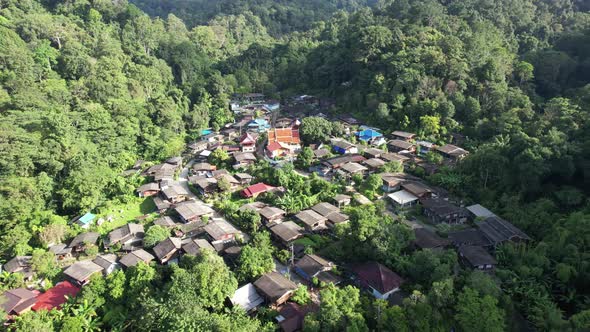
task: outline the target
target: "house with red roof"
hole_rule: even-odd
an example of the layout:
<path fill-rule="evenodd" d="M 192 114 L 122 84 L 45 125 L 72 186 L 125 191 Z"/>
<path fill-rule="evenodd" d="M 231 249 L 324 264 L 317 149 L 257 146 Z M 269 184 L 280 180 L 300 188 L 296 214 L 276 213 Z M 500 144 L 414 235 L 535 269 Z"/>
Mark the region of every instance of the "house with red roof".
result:
<path fill-rule="evenodd" d="M 64 281 L 59 283 L 42 294 L 37 297 L 37 302 L 33 305 L 32 310 L 37 311 L 41 310 L 45 310 L 49 311 L 53 309 L 60 309 L 63 304 L 67 301 L 67 297 L 75 297 L 81 289 L 71 283 L 67 281 Z"/>
<path fill-rule="evenodd" d="M 266 153 L 269 158 L 288 157 L 294 157 L 301 149 L 301 141 L 298 129 L 290 128 L 275 128 L 268 130 L 268 143 L 266 149 Z"/>
<path fill-rule="evenodd" d="M 390 295 L 400 290 L 400 287 L 404 282 L 402 278 L 397 274 L 381 264 L 376 262 L 368 262 L 354 267 L 353 270 L 357 276 L 357 280 L 362 288 L 367 289 L 375 298 L 382 299 L 388 299 Z"/>
<path fill-rule="evenodd" d="M 254 134 L 247 132 L 240 137 L 239 142 L 240 147 L 242 152 L 255 152 L 256 148 L 256 143 L 257 136 L 256 134 L 256 138 Z"/>
<path fill-rule="evenodd" d="M 259 195 L 263 193 L 271 191 L 276 189 L 277 188 L 263 183 L 258 183 L 248 187 L 243 190 L 242 189 L 241 195 L 246 198 L 255 198 Z"/>

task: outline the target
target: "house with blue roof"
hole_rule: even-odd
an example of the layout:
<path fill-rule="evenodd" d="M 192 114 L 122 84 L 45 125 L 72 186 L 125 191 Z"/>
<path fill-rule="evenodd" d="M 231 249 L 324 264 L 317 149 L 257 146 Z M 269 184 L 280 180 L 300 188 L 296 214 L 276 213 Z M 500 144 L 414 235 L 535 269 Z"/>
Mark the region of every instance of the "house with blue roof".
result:
<path fill-rule="evenodd" d="M 371 128 L 368 128 L 357 132 L 357 136 L 359 140 L 363 141 L 369 144 L 379 145 L 383 143 L 378 143 L 382 140 L 384 144 L 383 135 L 381 133 Z"/>
<path fill-rule="evenodd" d="M 95 219 L 96 215 L 93 214 L 89 212 L 78 218 L 75 222 L 77 224 L 81 227 L 85 229 L 89 228 L 93 220 Z"/>
<path fill-rule="evenodd" d="M 255 130 L 259 132 L 266 132 L 269 128 L 270 130 L 270 125 L 268 121 L 267 120 L 262 118 L 258 118 L 251 121 L 247 125 L 249 130 Z"/>

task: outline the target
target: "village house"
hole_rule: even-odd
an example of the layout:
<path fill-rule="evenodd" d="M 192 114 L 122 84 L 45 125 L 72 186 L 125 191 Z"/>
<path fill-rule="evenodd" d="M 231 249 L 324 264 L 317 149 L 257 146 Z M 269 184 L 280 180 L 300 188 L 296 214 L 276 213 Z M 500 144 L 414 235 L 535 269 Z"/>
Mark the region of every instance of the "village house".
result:
<path fill-rule="evenodd" d="M 104 241 L 104 245 L 107 249 L 116 245 L 120 244 L 123 250 L 128 251 L 132 251 L 137 248 L 141 247 L 143 241 L 144 235 L 144 226 L 140 224 L 129 223 L 125 225 L 114 230 L 110 232 Z"/>
<path fill-rule="evenodd" d="M 137 188 L 136 192 L 137 192 L 139 197 L 148 197 L 153 196 L 159 193 L 160 191 L 160 186 L 158 183 L 152 182 L 153 183 L 148 183 L 143 185 L 138 188 Z"/>
<path fill-rule="evenodd" d="M 478 246 L 487 247 L 491 245 L 488 239 L 477 229 L 471 228 L 462 230 L 449 232 L 448 237 L 451 242 L 454 246 L 458 248 L 462 246 Z"/>
<path fill-rule="evenodd" d="M 145 173 L 146 176 L 154 177 L 154 181 L 159 182 L 163 180 L 172 180 L 176 171 L 178 168 L 178 166 L 167 163 L 159 164 L 150 167 Z"/>
<path fill-rule="evenodd" d="M 280 240 L 283 245 L 288 246 L 291 242 L 303 237 L 303 228 L 291 221 L 286 221 L 275 225 L 270 228 L 270 232 L 279 240 Z"/>
<path fill-rule="evenodd" d="M 402 165 L 408 162 L 410 159 L 409 157 L 396 153 L 383 153 L 380 158 L 387 162 L 398 162 L 402 164 Z"/>
<path fill-rule="evenodd" d="M 99 255 L 91 261 L 94 263 L 98 265 L 102 268 L 102 271 L 105 276 L 108 275 L 114 271 L 119 268 L 119 264 L 117 262 L 117 256 L 114 254 L 102 254 L 104 255 Z"/>
<path fill-rule="evenodd" d="M 172 228 L 177 226 L 177 225 L 173 219 L 169 216 L 163 216 L 153 221 L 154 225 L 156 225 L 167 228 Z"/>
<path fill-rule="evenodd" d="M 416 137 L 416 134 L 403 131 L 395 131 L 391 133 L 392 138 L 404 141 L 408 141 L 408 142 L 412 140 Z"/>
<path fill-rule="evenodd" d="M 158 243 L 153 249 L 155 256 L 159 260 L 161 264 L 165 264 L 171 261 L 175 261 L 177 257 L 182 246 L 180 238 L 174 237 L 169 237 L 164 240 Z"/>
<path fill-rule="evenodd" d="M 279 128 L 290 128 L 297 125 L 296 122 L 297 120 L 293 118 L 285 117 L 277 119 L 274 123 L 274 127 Z"/>
<path fill-rule="evenodd" d="M 416 141 L 417 151 L 419 155 L 425 155 L 431 151 L 432 151 L 435 146 L 432 142 L 425 141 L 419 140 L 420 141 Z"/>
<path fill-rule="evenodd" d="M 257 158 L 256 157 L 253 153 L 249 152 L 243 152 L 239 153 L 235 153 L 233 156 L 235 161 L 234 165 L 234 169 L 243 168 L 245 168 L 255 164 L 257 162 Z"/>
<path fill-rule="evenodd" d="M 381 177 L 382 181 L 382 190 L 387 193 L 391 193 L 400 190 L 401 186 L 401 184 L 405 181 L 396 174 L 392 173 L 382 173 L 378 175 Z"/>
<path fill-rule="evenodd" d="M 484 271 L 490 271 L 494 270 L 497 263 L 494 257 L 489 254 L 483 247 L 477 246 L 463 246 L 458 248 L 458 253 L 461 261 L 464 265 L 473 269 L 476 269 Z"/>
<path fill-rule="evenodd" d="M 96 273 L 102 272 L 103 268 L 99 265 L 90 260 L 85 260 L 83 261 L 79 261 L 68 267 L 64 272 L 67 277 L 76 284 L 80 286 L 86 285 L 90 281 L 90 277 Z"/>
<path fill-rule="evenodd" d="M 174 234 L 178 237 L 185 239 L 192 238 L 200 235 L 204 233 L 204 228 L 205 223 L 199 220 L 195 222 L 189 223 L 181 223 L 178 227 L 174 229 Z"/>
<path fill-rule="evenodd" d="M 182 249 L 185 254 L 196 256 L 200 253 L 202 249 L 211 250 L 211 251 L 215 251 L 215 249 L 207 240 L 203 239 L 192 239 L 182 245 Z"/>
<path fill-rule="evenodd" d="M 358 147 L 354 144 L 342 139 L 333 139 L 331 143 L 332 147 L 332 148 L 336 153 L 341 154 L 354 154 L 358 153 Z"/>
<path fill-rule="evenodd" d="M 467 156 L 469 152 L 461 148 L 451 144 L 446 144 L 446 145 L 438 147 L 435 149 L 443 155 L 443 157 L 453 160 L 460 160 Z"/>
<path fill-rule="evenodd" d="M 216 166 L 205 162 L 201 162 L 199 163 L 194 163 L 191 168 L 191 172 L 193 175 L 200 176 L 211 176 L 211 172 L 217 170 Z"/>
<path fill-rule="evenodd" d="M 127 268 L 135 266 L 141 262 L 148 264 L 152 261 L 155 257 L 146 251 L 142 249 L 138 249 L 131 252 L 125 255 L 121 258 L 119 262 L 123 267 Z"/>
<path fill-rule="evenodd" d="M 240 147 L 242 152 L 255 152 L 256 150 L 256 145 L 257 135 L 253 133 L 249 133 L 247 132 L 240 137 L 239 142 Z"/>
<path fill-rule="evenodd" d="M 412 231 L 414 231 L 415 238 L 412 243 L 416 249 L 428 249 L 432 250 L 443 249 L 447 247 L 451 244 L 450 240 L 442 238 L 435 233 L 425 228 L 416 228 Z"/>
<path fill-rule="evenodd" d="M 78 252 L 82 252 L 88 248 L 86 247 L 95 245 L 100 236 L 100 234 L 96 232 L 86 232 L 79 234 L 70 242 L 68 246 L 72 251 L 76 253 Z"/>
<path fill-rule="evenodd" d="M 325 168 L 324 173 L 335 170 L 341 167 L 347 163 L 354 162 L 358 163 L 367 159 L 362 156 L 357 154 L 347 154 L 345 155 L 339 156 L 328 159 L 322 162 L 322 164 Z"/>
<path fill-rule="evenodd" d="M 229 140 L 230 141 L 236 139 L 234 138 L 238 138 L 240 133 L 239 132 L 237 129 L 233 128 L 229 127 L 231 128 L 223 128 L 225 129 L 221 130 L 221 134 L 223 135 L 225 140 Z"/>
<path fill-rule="evenodd" d="M 38 292 L 34 292 L 24 288 L 16 288 L 18 289 L 6 290 L 0 298 L 0 307 L 6 315 L 7 313 L 9 319 L 15 315 L 19 315 L 26 312 L 30 310 L 37 301 Z"/>
<path fill-rule="evenodd" d="M 353 270 L 357 276 L 359 284 L 362 288 L 367 289 L 376 299 L 388 299 L 393 293 L 397 292 L 403 283 L 403 279 L 397 274 L 381 264 L 376 262 L 368 262 L 354 267 Z"/>
<path fill-rule="evenodd" d="M 330 151 L 328 149 L 324 148 L 321 148 L 313 150 L 314 158 L 319 160 L 325 158 L 330 155 Z"/>
<path fill-rule="evenodd" d="M 326 223 L 328 219 L 312 210 L 304 210 L 295 215 L 295 218 L 299 221 L 304 224 L 305 229 L 310 232 L 323 230 L 327 228 Z"/>
<path fill-rule="evenodd" d="M 279 311 L 279 315 L 275 318 L 282 332 L 292 332 L 303 331 L 305 317 L 311 313 L 316 312 L 320 309 L 317 306 L 309 305 L 301 306 L 293 302 L 287 302 L 281 307 Z"/>
<path fill-rule="evenodd" d="M 423 212 L 430 222 L 434 224 L 444 223 L 451 224 L 462 224 L 466 222 L 468 214 L 466 209 L 457 206 L 444 199 L 436 197 L 438 198 L 426 198 L 421 200 L 420 202 L 423 207 Z"/>
<path fill-rule="evenodd" d="M 162 194 L 164 199 L 174 204 L 187 200 L 191 195 L 189 191 L 185 187 L 178 183 L 175 183 L 169 186 L 162 190 Z"/>
<path fill-rule="evenodd" d="M 399 190 L 399 191 L 389 194 L 388 197 L 394 205 L 397 208 L 401 209 L 405 209 L 415 205 L 419 202 L 417 197 L 411 193 L 405 190 Z"/>
<path fill-rule="evenodd" d="M 433 191 L 429 188 L 419 182 L 406 182 L 402 184 L 401 183 L 401 188 L 415 196 L 419 198 L 420 199 L 428 198 L 432 197 L 433 193 Z"/>
<path fill-rule="evenodd" d="M 364 142 L 371 145 L 377 145 L 377 146 L 385 143 L 384 139 L 383 138 L 383 134 L 382 134 L 373 128 L 366 128 L 356 133 L 356 135 L 360 141 Z"/>
<path fill-rule="evenodd" d="M 370 158 L 372 159 L 365 160 L 364 163 L 368 168 L 370 174 L 374 173 L 379 172 L 380 169 L 384 167 L 386 163 L 382 159 L 374 158 Z"/>
<path fill-rule="evenodd" d="M 260 194 L 273 191 L 277 189 L 277 187 L 270 186 L 263 183 L 258 183 L 248 187 L 243 190 L 242 189 L 241 195 L 245 198 L 255 198 L 259 196 Z"/>
<path fill-rule="evenodd" d="M 66 244 L 60 243 L 62 244 L 57 244 L 52 246 L 48 248 L 48 251 L 54 254 L 55 255 L 57 260 L 62 260 L 70 258 L 72 253 L 72 248 L 69 248 Z"/>
<path fill-rule="evenodd" d="M 406 154 L 414 153 L 416 149 L 414 145 L 414 144 L 411 143 L 406 141 L 395 139 L 397 140 L 392 140 L 388 143 L 388 147 L 390 152 L 395 152 L 399 153 Z"/>
<path fill-rule="evenodd" d="M 190 177 L 189 181 L 202 196 L 207 197 L 212 194 L 218 191 L 218 183 L 217 179 L 213 178 L 202 177 L 196 178 Z"/>
<path fill-rule="evenodd" d="M 32 256 L 16 256 L 1 266 L 3 270 L 9 273 L 19 273 L 23 275 L 24 280 L 31 281 L 34 274 L 31 263 Z"/>
<path fill-rule="evenodd" d="M 368 170 L 368 168 L 358 163 L 352 162 L 345 164 L 341 166 L 340 170 L 346 178 L 349 178 L 355 175 L 360 175 L 364 177 L 366 174 Z"/>
<path fill-rule="evenodd" d="M 201 140 L 207 142 L 209 147 L 213 144 L 215 144 L 223 141 L 224 137 L 224 136 L 216 132 L 210 132 L 201 136 Z"/>
<path fill-rule="evenodd" d="M 238 189 L 240 182 L 235 177 L 228 173 L 222 173 L 224 174 L 215 175 L 214 173 L 214 178 L 218 181 L 218 185 L 220 181 L 224 181 L 230 186 L 225 190 L 232 192 Z M 217 189 L 221 190 L 221 187 Z M 228 171 L 223 170 L 226 172 Z"/>
<path fill-rule="evenodd" d="M 338 208 L 342 208 L 342 207 L 350 205 L 351 201 L 351 196 L 342 194 L 338 194 L 333 198 L 335 203 L 337 204 Z"/>
<path fill-rule="evenodd" d="M 342 115 L 338 117 L 338 121 L 341 123 L 344 128 L 346 134 L 350 134 L 351 130 L 352 129 L 357 126 L 361 125 L 361 122 L 355 118 L 349 115 Z"/>
<path fill-rule="evenodd" d="M 475 204 L 467 207 L 466 208 L 469 212 L 473 221 L 477 221 L 477 219 L 485 219 L 491 217 L 495 217 L 496 215 L 491 211 L 479 204 Z"/>
<path fill-rule="evenodd" d="M 301 143 L 298 129 L 288 128 L 275 128 L 268 130 L 267 135 L 268 144 L 266 148 L 266 153 L 269 158 L 277 158 L 281 157 L 291 158 L 296 156 L 301 149 Z"/>
<path fill-rule="evenodd" d="M 198 154 L 203 151 L 207 149 L 208 145 L 208 142 L 204 141 L 196 141 L 198 142 L 194 142 L 188 145 L 188 150 L 190 154 L 194 155 Z"/>
<path fill-rule="evenodd" d="M 233 295 L 230 300 L 232 306 L 241 308 L 247 312 L 251 312 L 259 306 L 264 303 L 264 299 L 256 290 L 256 289 L 252 283 L 249 283 L 237 289 Z"/>
<path fill-rule="evenodd" d="M 53 287 L 49 289 L 45 292 L 37 296 L 37 301 L 30 310 L 39 311 L 43 310 L 50 311 L 54 309 L 59 310 L 63 304 L 67 302 L 68 298 L 73 298 L 77 295 L 80 290 L 80 288 L 74 285 L 68 281 L 60 282 Z"/>
<path fill-rule="evenodd" d="M 306 254 L 295 264 L 294 269 L 295 272 L 306 280 L 312 282 L 315 277 L 319 281 L 325 283 L 329 283 L 338 284 L 341 280 L 340 278 L 329 272 L 335 267 L 334 263 L 327 260 L 319 256 L 311 254 Z"/>
<path fill-rule="evenodd" d="M 350 216 L 344 215 L 346 214 L 341 213 L 339 208 L 329 203 L 323 202 L 315 205 L 311 207 L 311 211 L 312 210 L 321 215 L 327 219 L 327 227 L 332 228 L 338 224 L 348 222 Z"/>
<path fill-rule="evenodd" d="M 477 228 L 490 243 L 492 246 L 497 247 L 506 242 L 512 242 L 516 243 L 530 241 L 530 237 L 522 231 L 507 221 L 497 216 L 491 216 L 482 221 L 476 223 Z"/>
<path fill-rule="evenodd" d="M 262 297 L 272 305 L 280 305 L 286 302 L 297 288 L 296 284 L 282 275 L 276 272 L 271 272 L 264 275 L 254 282 L 254 286 Z"/>
<path fill-rule="evenodd" d="M 247 126 L 248 130 L 248 131 L 252 131 L 261 133 L 265 132 L 270 129 L 270 125 L 267 119 L 262 118 L 258 118 L 250 121 Z"/>
<path fill-rule="evenodd" d="M 247 185 L 251 183 L 253 179 L 253 178 L 250 174 L 244 173 L 236 173 L 234 176 L 238 181 L 240 185 Z"/>
<path fill-rule="evenodd" d="M 156 211 L 161 214 L 166 212 L 171 206 L 171 203 L 167 201 L 160 197 L 154 197 L 153 201 L 156 207 Z"/>
<path fill-rule="evenodd" d="M 275 207 L 267 206 L 257 212 L 260 214 L 262 222 L 268 227 L 272 227 L 274 225 L 282 222 L 285 217 L 286 213 L 285 211 L 279 208 Z"/>
<path fill-rule="evenodd" d="M 227 242 L 235 240 L 238 235 L 242 233 L 231 224 L 225 220 L 221 219 L 218 219 L 208 223 L 204 228 L 205 231 L 211 240 L 211 244 L 215 245 L 216 243 Z"/>
<path fill-rule="evenodd" d="M 364 150 L 363 153 L 365 157 L 370 159 L 375 158 L 380 158 L 382 155 L 386 153 L 386 152 L 380 149 L 374 148 L 371 147 Z"/>
<path fill-rule="evenodd" d="M 182 203 L 176 206 L 175 209 L 183 223 L 190 223 L 197 222 L 201 220 L 203 216 L 212 217 L 214 213 L 214 210 L 208 206 L 198 202 L 194 201 L 190 201 Z"/>
<path fill-rule="evenodd" d="M 91 225 L 96 216 L 89 212 L 85 214 L 76 218 L 74 218 L 73 223 L 78 225 L 82 228 L 84 229 L 88 229 Z"/>

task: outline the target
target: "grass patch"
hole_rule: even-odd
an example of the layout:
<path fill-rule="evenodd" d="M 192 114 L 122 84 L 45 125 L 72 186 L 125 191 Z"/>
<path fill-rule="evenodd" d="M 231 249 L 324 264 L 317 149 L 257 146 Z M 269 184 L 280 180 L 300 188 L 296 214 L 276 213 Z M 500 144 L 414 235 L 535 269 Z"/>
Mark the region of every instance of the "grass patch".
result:
<path fill-rule="evenodd" d="M 123 204 L 114 205 L 107 208 L 107 212 L 101 214 L 97 216 L 97 219 L 102 218 L 106 220 L 110 215 L 114 219 L 110 222 L 106 221 L 100 226 L 96 228 L 99 233 L 105 234 L 116 228 L 124 225 L 130 222 L 136 222 L 138 217 L 148 214 L 155 214 L 156 207 L 151 196 L 147 198 L 135 198 L 130 202 Z"/>

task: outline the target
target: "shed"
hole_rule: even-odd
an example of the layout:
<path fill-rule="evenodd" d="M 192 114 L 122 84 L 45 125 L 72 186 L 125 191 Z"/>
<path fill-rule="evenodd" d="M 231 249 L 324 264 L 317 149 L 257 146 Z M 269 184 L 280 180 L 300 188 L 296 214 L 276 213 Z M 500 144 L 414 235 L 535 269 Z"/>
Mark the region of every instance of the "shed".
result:
<path fill-rule="evenodd" d="M 123 256 L 120 260 L 120 264 L 127 268 L 134 266 L 141 262 L 148 264 L 152 261 L 155 257 L 146 251 L 142 249 L 138 249 L 127 254 Z"/>
<path fill-rule="evenodd" d="M 90 278 L 93 274 L 102 272 L 103 267 L 97 264 L 90 260 L 86 260 L 82 261 L 78 261 L 69 267 L 63 273 L 74 281 L 79 285 L 84 285 L 89 282 Z"/>
<path fill-rule="evenodd" d="M 261 295 L 272 304 L 279 305 L 287 301 L 297 288 L 296 284 L 282 275 L 276 272 L 271 272 L 264 275 L 254 282 L 254 285 Z"/>
<path fill-rule="evenodd" d="M 249 312 L 253 310 L 259 306 L 264 303 L 264 299 L 256 290 L 256 289 L 252 283 L 249 283 L 241 287 L 236 290 L 230 300 L 233 306 L 237 306 L 243 309 L 247 312 Z"/>
<path fill-rule="evenodd" d="M 394 193 L 388 195 L 389 198 L 397 207 L 404 208 L 410 207 L 417 204 L 418 202 L 418 197 L 417 197 L 409 192 L 404 190 L 401 190 Z"/>

